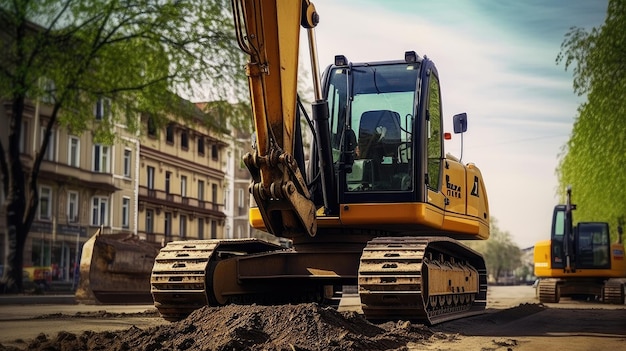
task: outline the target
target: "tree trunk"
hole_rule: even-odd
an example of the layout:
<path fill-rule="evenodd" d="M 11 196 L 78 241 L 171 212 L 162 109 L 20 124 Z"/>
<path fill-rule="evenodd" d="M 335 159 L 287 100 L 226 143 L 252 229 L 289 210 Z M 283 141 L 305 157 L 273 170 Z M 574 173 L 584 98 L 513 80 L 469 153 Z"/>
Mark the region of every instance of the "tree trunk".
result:
<path fill-rule="evenodd" d="M 23 271 L 24 249 L 30 225 L 26 211 L 26 177 L 20 157 L 20 142 L 21 126 L 24 108 L 25 98 L 24 94 L 15 94 L 12 103 L 12 117 L 10 118 L 8 148 L 3 150 L 3 168 L 8 168 L 3 176 L 4 188 L 8 188 L 6 220 L 8 245 L 7 263 L 4 286 L 4 291 L 10 293 L 23 293 Z M 30 194 L 35 197 L 35 206 L 38 206 L 38 194 Z"/>
<path fill-rule="evenodd" d="M 19 207 L 15 200 L 7 205 L 7 230 L 9 251 L 7 257 L 7 263 L 5 276 L 7 279 L 4 287 L 5 293 L 19 293 L 23 292 L 23 267 L 24 251 L 26 235 L 24 233 L 20 233 L 22 227 L 21 219 L 17 214 L 16 207 Z"/>

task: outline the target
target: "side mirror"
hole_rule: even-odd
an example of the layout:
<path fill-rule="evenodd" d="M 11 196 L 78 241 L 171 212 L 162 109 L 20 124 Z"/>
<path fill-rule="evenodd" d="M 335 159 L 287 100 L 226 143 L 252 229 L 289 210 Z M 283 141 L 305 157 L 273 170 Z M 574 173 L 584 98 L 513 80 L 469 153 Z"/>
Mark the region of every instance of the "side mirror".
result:
<path fill-rule="evenodd" d="M 461 113 L 453 116 L 453 121 L 454 133 L 459 134 L 459 133 L 463 133 L 467 131 L 467 114 L 465 113 Z"/>

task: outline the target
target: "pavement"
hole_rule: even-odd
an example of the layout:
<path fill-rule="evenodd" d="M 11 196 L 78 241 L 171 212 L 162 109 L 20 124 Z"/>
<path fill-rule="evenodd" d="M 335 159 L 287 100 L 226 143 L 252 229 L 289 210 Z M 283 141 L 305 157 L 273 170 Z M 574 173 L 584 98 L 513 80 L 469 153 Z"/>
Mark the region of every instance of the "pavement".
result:
<path fill-rule="evenodd" d="M 0 294 L 0 305 L 10 305 L 17 304 L 15 305 L 36 304 L 77 304 L 74 294 L 74 288 L 71 282 L 52 282 L 45 291 L 27 292 L 20 294 Z"/>

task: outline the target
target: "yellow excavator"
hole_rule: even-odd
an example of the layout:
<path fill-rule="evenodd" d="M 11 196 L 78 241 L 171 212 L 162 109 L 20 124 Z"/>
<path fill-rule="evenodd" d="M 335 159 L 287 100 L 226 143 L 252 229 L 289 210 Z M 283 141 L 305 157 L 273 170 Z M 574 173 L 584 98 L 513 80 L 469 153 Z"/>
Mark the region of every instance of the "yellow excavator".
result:
<path fill-rule="evenodd" d="M 370 319 L 411 319 L 433 324 L 482 312 L 486 305 L 487 275 L 483 256 L 454 240 L 485 239 L 489 238 L 489 216 L 487 196 L 481 173 L 474 164 L 462 164 L 460 160 L 444 153 L 443 117 L 440 84 L 437 69 L 431 60 L 409 51 L 395 61 L 354 63 L 340 54 L 320 76 L 314 30 L 319 15 L 310 1 L 276 0 L 232 0 L 239 45 L 250 57 L 245 70 L 248 76 L 256 136 L 254 152 L 245 156 L 244 161 L 252 176 L 250 192 L 257 205 L 250 210 L 250 222 L 253 227 L 292 241 L 292 247 L 286 248 L 257 239 L 203 240 L 170 242 L 158 254 L 151 275 L 151 291 L 155 305 L 166 320 L 179 320 L 204 305 L 247 304 L 270 304 L 312 302 L 334 304 L 342 285 L 357 285 L 365 318 Z M 296 93 L 300 26 L 307 30 L 315 97 L 310 118 Z M 301 124 L 303 117 L 312 129 L 312 149 L 307 154 L 303 148 Z M 454 131 L 459 134 L 467 130 L 467 115 L 454 115 Z"/>
<path fill-rule="evenodd" d="M 558 303 L 561 297 L 581 297 L 594 300 L 598 299 L 605 303 L 616 304 L 624 304 L 626 280 L 626 262 L 624 258 L 624 245 L 622 241 L 622 225 L 621 220 L 618 229 L 618 243 L 611 243 L 608 222 L 580 222 L 574 225 L 573 215 L 576 205 L 571 203 L 571 187 L 567 187 L 566 203 L 554 206 L 551 233 L 551 240 L 546 240 L 536 243 L 534 250 L 534 271 L 539 280 L 537 287 L 537 296 L 541 302 L 552 303 Z"/>

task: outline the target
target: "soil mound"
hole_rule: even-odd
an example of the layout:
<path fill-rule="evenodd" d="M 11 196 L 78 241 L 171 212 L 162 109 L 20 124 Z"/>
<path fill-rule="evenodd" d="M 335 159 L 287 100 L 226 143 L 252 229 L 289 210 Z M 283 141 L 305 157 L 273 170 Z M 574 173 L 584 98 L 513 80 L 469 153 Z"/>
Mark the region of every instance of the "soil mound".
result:
<path fill-rule="evenodd" d="M 62 332 L 53 339 L 41 334 L 27 346 L 26 350 L 150 350 L 210 350 L 214 351 L 249 350 L 287 351 L 346 350 L 408 350 L 406 345 L 430 338 L 434 333 L 431 329 L 419 324 L 414 325 L 409 322 L 388 322 L 380 325 L 372 324 L 355 312 L 339 312 L 333 308 L 320 306 L 316 304 L 302 304 L 298 305 L 262 306 L 253 305 L 249 306 L 232 305 L 221 307 L 204 307 L 197 310 L 184 320 L 161 326 L 143 330 L 135 327 L 119 332 L 86 332 L 80 335 Z M 5 348 L 0 345 L 0 350 L 17 350 L 12 348 Z"/>

